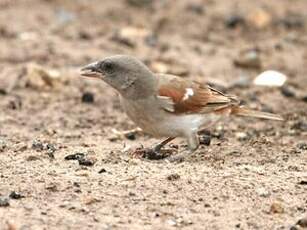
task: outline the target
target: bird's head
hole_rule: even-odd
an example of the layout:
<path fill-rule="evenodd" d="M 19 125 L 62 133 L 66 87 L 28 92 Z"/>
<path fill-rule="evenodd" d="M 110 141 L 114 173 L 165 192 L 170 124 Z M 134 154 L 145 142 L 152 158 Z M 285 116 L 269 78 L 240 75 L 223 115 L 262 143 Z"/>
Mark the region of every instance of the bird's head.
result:
<path fill-rule="evenodd" d="M 149 94 L 153 91 L 155 87 L 156 79 L 153 73 L 141 62 L 137 59 L 133 57 L 125 55 L 115 55 L 96 62 L 90 64 L 86 66 L 81 69 L 81 75 L 83 76 L 101 79 L 114 88 L 119 92 L 122 96 L 130 98 L 143 97 Z"/>

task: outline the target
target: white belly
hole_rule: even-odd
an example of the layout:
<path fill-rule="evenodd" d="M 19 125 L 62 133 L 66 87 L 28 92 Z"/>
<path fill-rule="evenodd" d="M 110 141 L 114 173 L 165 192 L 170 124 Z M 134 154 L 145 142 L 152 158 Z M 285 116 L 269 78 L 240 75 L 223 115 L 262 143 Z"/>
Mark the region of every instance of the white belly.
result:
<path fill-rule="evenodd" d="M 128 101 L 122 98 L 121 101 L 124 108 L 127 114 L 133 122 L 145 132 L 152 135 L 156 137 L 182 137 L 186 136 L 190 133 L 195 133 L 202 127 L 210 126 L 211 124 L 216 122 L 221 116 L 213 114 L 188 114 L 176 115 L 166 111 L 161 108 L 158 103 L 151 103 L 147 100 Z M 155 98 L 151 98 L 152 102 L 156 99 Z"/>

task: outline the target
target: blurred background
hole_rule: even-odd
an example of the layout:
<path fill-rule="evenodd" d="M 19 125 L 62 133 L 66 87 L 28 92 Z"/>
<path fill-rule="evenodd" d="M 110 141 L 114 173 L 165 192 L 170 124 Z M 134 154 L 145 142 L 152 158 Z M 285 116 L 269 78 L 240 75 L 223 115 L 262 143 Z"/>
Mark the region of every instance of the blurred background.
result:
<path fill-rule="evenodd" d="M 115 54 L 130 54 L 145 62 L 153 71 L 173 74 L 207 83 L 227 93 L 238 95 L 246 105 L 252 108 L 281 114 L 287 121 L 280 123 L 236 119 L 220 124 L 211 131 L 212 142 L 193 158 L 192 163 L 201 162 L 198 170 L 188 170 L 193 166 L 185 165 L 181 168 L 175 168 L 190 178 L 200 176 L 198 187 L 191 195 L 200 198 L 205 190 L 208 194 L 218 194 L 223 189 L 229 190 L 232 198 L 243 196 L 238 213 L 223 220 L 209 212 L 206 224 L 212 227 L 231 229 L 238 223 L 248 228 L 258 226 L 261 230 L 265 226 L 287 226 L 307 209 L 302 186 L 294 189 L 298 174 L 306 171 L 307 91 L 307 0 L 260 0 L 256 1 L 234 0 L 230 1 L 206 0 L 122 0 L 112 1 L 90 0 L 0 0 L 0 169 L 1 178 L 0 195 L 4 195 L 13 190 L 21 191 L 28 198 L 30 209 L 24 208 L 22 204 L 13 202 L 11 212 L 5 212 L 0 207 L 0 215 L 5 225 L 30 226 L 34 223 L 39 227 L 51 225 L 64 224 L 60 216 L 67 215 L 67 226 L 79 226 L 96 227 L 106 220 L 110 225 L 142 227 L 145 222 L 151 223 L 151 212 L 157 211 L 163 220 L 154 220 L 162 226 L 202 226 L 204 220 L 199 216 L 205 206 L 200 199 L 201 208 L 193 214 L 181 210 L 197 204 L 186 198 L 188 183 L 181 174 L 182 195 L 167 197 L 175 205 L 168 208 L 153 204 L 161 198 L 162 190 L 172 189 L 162 180 L 149 178 L 147 182 L 118 186 L 118 179 L 133 178 L 141 171 L 150 169 L 160 174 L 160 166 L 137 162 L 133 164 L 134 171 L 125 170 L 132 159 L 122 153 L 123 147 L 139 143 L 149 145 L 158 141 L 140 134 L 120 135 L 118 131 L 134 128 L 133 123 L 124 115 L 115 92 L 102 82 L 82 78 L 79 74 L 79 69 L 90 62 Z M 247 197 L 239 191 L 233 192 L 232 188 L 242 186 L 242 190 L 256 191 L 257 183 L 248 188 L 233 182 L 226 189 L 222 185 L 224 180 L 209 173 L 211 167 L 223 174 L 233 167 L 239 175 L 245 169 L 236 167 L 243 163 L 255 167 L 261 166 L 264 173 L 284 189 L 271 196 L 269 181 L 263 182 L 264 194 L 250 193 Z M 144 204 L 139 212 L 133 212 L 141 206 L 134 206 L 128 198 L 115 199 L 110 194 L 118 190 L 124 194 L 127 190 L 127 186 L 132 194 L 146 188 L 145 197 L 157 189 L 154 202 Z M 294 194 L 291 202 L 281 204 L 292 211 L 282 215 L 286 222 L 266 216 L 263 210 L 270 210 L 271 198 L 281 197 L 285 199 L 289 193 Z M 276 70 L 286 75 L 286 82 L 275 86 L 257 86 L 252 81 L 264 70 Z M 85 169 L 63 159 L 68 153 L 82 152 L 96 159 L 94 167 Z M 230 215 L 233 210 L 225 200 L 217 205 L 212 195 L 208 195 L 209 205 L 214 211 L 215 204 L 224 210 L 221 214 Z M 96 173 L 102 168 L 110 172 L 107 192 L 101 192 L 100 175 Z M 52 220 L 35 209 L 37 205 L 47 213 L 51 210 L 57 213 Z M 76 202 L 75 214 L 70 212 L 67 204 L 61 207 L 64 201 Z M 109 197 L 108 210 L 98 211 L 104 197 Z M 258 178 L 258 173 L 251 170 L 245 176 L 252 181 Z M 87 226 L 86 211 L 92 213 L 94 224 Z M 113 212 L 117 212 L 124 216 L 121 224 Z M 79 206 L 90 204 L 95 203 L 83 212 Z M 81 184 L 82 193 L 75 192 L 77 186 L 74 182 Z M 91 189 L 92 199 L 82 199 Z M 247 219 L 251 216 L 257 216 L 250 226 Z M 86 179 L 79 175 L 80 170 L 91 177 Z M 116 204 L 122 203 L 130 207 L 124 210 Z M 43 219 L 31 221 L 26 215 Z M 273 177 L 276 170 L 281 174 L 280 178 Z M 209 182 L 199 175 L 206 175 L 214 185 Z M 157 188 L 151 188 L 153 183 L 158 183 Z M 142 220 L 142 212 L 148 216 Z M 183 222 L 177 221 L 181 215 Z M 164 170 L 173 170 L 168 166 Z M 185 143 L 178 141 L 179 146 Z M 253 209 L 249 209 L 251 201 Z M 69 192 L 74 194 L 74 200 Z"/>

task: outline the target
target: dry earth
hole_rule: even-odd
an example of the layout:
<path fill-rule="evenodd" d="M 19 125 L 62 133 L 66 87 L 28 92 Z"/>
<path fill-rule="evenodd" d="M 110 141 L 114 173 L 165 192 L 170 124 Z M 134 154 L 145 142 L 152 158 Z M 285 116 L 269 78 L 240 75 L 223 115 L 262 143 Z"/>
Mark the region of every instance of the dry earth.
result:
<path fill-rule="evenodd" d="M 307 2 L 303 0 L 218 1 L 208 0 L 199 1 L 141 0 L 118 1 L 78 0 L 0 0 L 0 207 L 0 229 L 176 229 L 301 229 L 299 225 L 292 227 L 307 214 L 307 33 Z M 203 82 L 208 82 L 228 93 L 237 95 L 252 108 L 279 113 L 286 119 L 283 123 L 250 119 L 232 118 L 220 123 L 210 131 L 211 142 L 210 146 L 203 145 L 194 155 L 181 164 L 175 164 L 134 158 L 124 153 L 124 149 L 130 146 L 148 146 L 159 141 L 142 134 L 131 135 L 127 138 L 113 132 L 134 128 L 121 109 L 115 92 L 101 82 L 81 78 L 77 73 L 80 66 L 109 55 L 120 53 L 131 54 L 141 59 L 155 71 L 171 73 Z M 251 84 L 253 78 L 265 69 L 277 69 L 289 77 L 284 88 L 257 87 Z M 85 153 L 85 159 L 69 161 L 64 159 L 68 154 Z M 185 148 L 183 139 L 172 142 L 179 146 L 179 151 Z"/>

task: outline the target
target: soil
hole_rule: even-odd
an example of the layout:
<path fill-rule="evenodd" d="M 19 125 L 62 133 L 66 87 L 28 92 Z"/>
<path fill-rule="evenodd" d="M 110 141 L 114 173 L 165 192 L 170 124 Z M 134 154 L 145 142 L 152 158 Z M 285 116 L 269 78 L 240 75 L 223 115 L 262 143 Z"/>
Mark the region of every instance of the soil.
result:
<path fill-rule="evenodd" d="M 153 1 L 147 0 L 90 1 L 82 0 L 0 0 L 0 229 L 242 229 L 289 229 L 307 215 L 307 28 L 307 1 L 273 0 L 246 1 L 182 0 L 178 1 L 162 0 Z M 278 122 L 232 117 L 219 123 L 206 133 L 205 142 L 193 155 L 181 163 L 168 163 L 162 160 L 141 159 L 126 153 L 129 148 L 143 146 L 148 147 L 160 141 L 140 132 L 122 136 L 121 132 L 136 128 L 121 109 L 116 92 L 102 82 L 80 77 L 78 71 L 81 66 L 107 56 L 120 53 L 136 56 L 147 64 L 153 71 L 171 73 L 212 85 L 228 93 L 237 95 L 251 108 L 278 113 L 284 117 L 286 121 Z M 287 75 L 288 79 L 284 88 L 256 86 L 252 84 L 253 78 L 266 69 L 275 69 Z M 185 140 L 175 139 L 170 147 L 185 150 Z"/>

